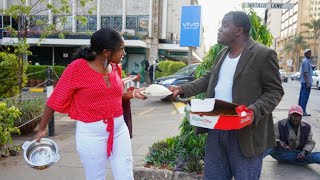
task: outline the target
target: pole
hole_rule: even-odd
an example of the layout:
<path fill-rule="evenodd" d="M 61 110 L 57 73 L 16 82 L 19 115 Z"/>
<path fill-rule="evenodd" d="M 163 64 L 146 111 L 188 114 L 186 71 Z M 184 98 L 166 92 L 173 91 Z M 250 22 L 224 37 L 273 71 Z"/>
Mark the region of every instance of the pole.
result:
<path fill-rule="evenodd" d="M 48 99 L 51 95 L 53 91 L 53 82 L 51 74 L 52 76 L 52 67 L 47 67 L 46 72 L 47 81 L 46 88 L 47 97 Z M 49 136 L 54 136 L 55 134 L 54 117 L 54 115 L 53 115 L 50 120 L 48 124 L 48 126 Z"/>
<path fill-rule="evenodd" d="M 152 72 L 153 71 L 152 83 L 153 85 L 155 79 L 155 75 L 156 71 L 155 73 L 156 69 L 156 64 L 157 66 L 156 61 L 155 59 L 153 64 L 153 68 Z"/>
<path fill-rule="evenodd" d="M 188 47 L 188 65 L 192 64 L 192 53 L 193 47 Z"/>

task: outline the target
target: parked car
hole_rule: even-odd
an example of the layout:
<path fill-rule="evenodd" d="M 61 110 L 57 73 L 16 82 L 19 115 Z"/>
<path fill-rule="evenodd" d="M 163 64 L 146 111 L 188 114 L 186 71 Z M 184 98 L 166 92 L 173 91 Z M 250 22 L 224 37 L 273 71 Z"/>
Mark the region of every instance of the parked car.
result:
<path fill-rule="evenodd" d="M 181 69 L 175 73 L 171 75 L 158 78 L 154 81 L 155 84 L 159 84 L 164 86 L 167 87 L 171 85 L 180 85 L 194 80 L 195 78 L 195 71 L 200 64 L 201 63 L 195 63 L 197 64 L 192 64 L 185 67 Z M 170 100 L 170 96 L 165 97 L 167 98 L 160 99 L 164 101 L 168 101 Z"/>
<path fill-rule="evenodd" d="M 162 77 L 156 79 L 154 83 L 157 84 L 163 85 L 163 86 L 167 87 L 171 85 L 178 85 L 186 83 L 194 80 L 195 78 L 194 74 L 196 69 L 199 65 L 201 63 L 196 63 L 198 64 L 192 64 L 185 67 L 181 69 L 175 73 L 171 75 Z"/>
<path fill-rule="evenodd" d="M 313 73 L 312 80 L 313 78 L 312 86 L 313 86 L 320 90 L 320 71 L 319 70 L 315 70 Z"/>
<path fill-rule="evenodd" d="M 292 81 L 295 80 L 300 80 L 300 72 L 295 72 L 295 73 L 291 75 L 291 79 Z"/>
<path fill-rule="evenodd" d="M 284 71 L 279 71 L 280 77 L 282 82 L 288 82 L 288 76 L 286 72 Z"/>

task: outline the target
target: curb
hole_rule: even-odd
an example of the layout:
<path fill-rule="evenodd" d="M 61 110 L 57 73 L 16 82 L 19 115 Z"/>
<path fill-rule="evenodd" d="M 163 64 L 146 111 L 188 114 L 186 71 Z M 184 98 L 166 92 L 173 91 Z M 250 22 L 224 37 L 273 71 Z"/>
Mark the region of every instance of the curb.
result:
<path fill-rule="evenodd" d="M 29 88 L 29 92 L 46 92 L 46 88 Z"/>
<path fill-rule="evenodd" d="M 143 167 L 135 167 L 133 171 L 134 171 L 134 179 L 145 180 L 202 180 L 205 178 L 201 175 L 193 174 L 186 173 L 184 172 L 176 171 L 175 172 L 165 169 L 149 168 Z"/>
<path fill-rule="evenodd" d="M 185 111 L 186 104 L 181 102 L 172 102 L 172 103 L 179 114 L 184 114 L 184 109 Z"/>

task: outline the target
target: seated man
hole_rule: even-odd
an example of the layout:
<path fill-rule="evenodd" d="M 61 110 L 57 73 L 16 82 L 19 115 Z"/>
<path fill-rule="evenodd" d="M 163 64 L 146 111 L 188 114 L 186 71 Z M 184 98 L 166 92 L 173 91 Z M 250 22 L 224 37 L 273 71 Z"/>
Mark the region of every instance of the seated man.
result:
<path fill-rule="evenodd" d="M 270 155 L 274 158 L 280 162 L 282 162 L 294 164 L 298 164 L 302 165 L 315 163 L 320 165 L 320 152 L 312 152 L 315 146 L 315 142 L 312 138 L 313 135 L 311 130 L 311 126 L 305 122 L 301 121 L 303 114 L 303 109 L 299 106 L 292 106 L 289 111 L 288 119 L 284 119 L 275 124 L 275 132 L 277 143 L 277 147 L 271 148 L 264 152 L 264 157 Z"/>

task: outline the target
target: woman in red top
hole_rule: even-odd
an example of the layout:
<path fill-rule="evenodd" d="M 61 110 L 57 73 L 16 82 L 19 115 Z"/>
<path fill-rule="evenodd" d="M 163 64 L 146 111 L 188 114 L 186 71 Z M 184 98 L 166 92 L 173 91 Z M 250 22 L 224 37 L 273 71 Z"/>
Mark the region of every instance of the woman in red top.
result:
<path fill-rule="evenodd" d="M 113 173 L 114 179 L 122 179 L 129 180 L 133 179 L 131 142 L 128 129 L 123 118 L 122 99 L 129 99 L 134 98 L 145 99 L 146 97 L 141 94 L 142 88 L 127 93 L 123 93 L 123 86 L 121 78 L 118 73 L 119 69 L 118 65 L 126 53 L 123 37 L 117 31 L 107 28 L 103 28 L 94 33 L 91 38 L 91 46 L 79 50 L 75 56 L 74 61 L 68 65 L 61 77 L 54 91 L 47 102 L 42 119 L 39 126 L 39 130 L 35 138 L 38 141 L 45 136 L 45 130 L 50 119 L 55 111 L 68 114 L 70 118 L 77 120 L 76 137 L 76 141 L 77 151 L 84 166 L 86 178 L 88 180 L 101 179 L 105 179 L 106 175 L 106 162 L 109 161 Z"/>

